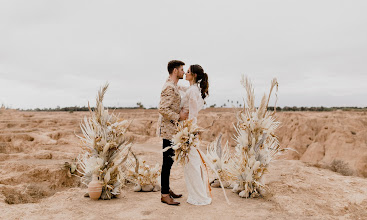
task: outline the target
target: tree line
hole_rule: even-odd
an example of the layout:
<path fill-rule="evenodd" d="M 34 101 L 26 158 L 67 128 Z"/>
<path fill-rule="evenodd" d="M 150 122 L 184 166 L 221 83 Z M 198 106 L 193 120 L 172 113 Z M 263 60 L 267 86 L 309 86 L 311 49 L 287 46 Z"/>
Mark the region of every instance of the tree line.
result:
<path fill-rule="evenodd" d="M 276 107 L 276 111 L 280 112 L 295 111 L 314 111 L 318 112 L 325 111 L 334 111 L 338 110 L 347 111 L 367 111 L 367 107 L 322 107 L 324 106 L 316 107 L 300 107 L 294 106 L 292 107 L 286 106 L 282 107 Z M 86 106 L 81 107 L 77 106 L 71 107 L 59 107 L 59 106 L 55 108 L 46 108 L 24 109 L 18 109 L 16 110 L 31 111 L 65 111 L 69 112 L 80 111 L 89 111 L 88 107 Z M 157 107 L 145 108 L 141 103 L 137 103 L 137 106 L 133 107 L 107 107 L 110 109 L 157 109 Z M 269 106 L 268 109 L 269 111 L 273 111 L 275 107 Z M 218 108 L 214 105 L 212 105 L 208 108 Z M 92 111 L 95 107 L 91 107 Z"/>

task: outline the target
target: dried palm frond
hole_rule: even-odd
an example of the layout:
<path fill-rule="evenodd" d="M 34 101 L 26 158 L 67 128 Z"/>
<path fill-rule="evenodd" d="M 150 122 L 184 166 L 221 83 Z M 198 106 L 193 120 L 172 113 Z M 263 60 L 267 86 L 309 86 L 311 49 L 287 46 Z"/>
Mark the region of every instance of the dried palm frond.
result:
<path fill-rule="evenodd" d="M 225 187 L 229 187 L 230 185 L 231 179 L 225 167 L 228 163 L 230 159 L 229 149 L 228 146 L 228 140 L 226 143 L 223 149 L 222 150 L 221 142 L 222 134 L 220 134 L 218 138 L 207 147 L 207 152 L 206 156 L 210 161 L 213 165 L 214 169 L 216 170 L 219 175 L 220 179 L 222 180 L 224 188 Z M 212 188 L 213 187 L 220 187 L 220 184 L 219 179 L 214 179 L 211 183 Z"/>
<path fill-rule="evenodd" d="M 125 173 L 125 178 L 129 181 L 135 184 L 134 191 L 158 191 L 160 190 L 160 186 L 158 182 L 159 181 L 159 177 L 161 173 L 161 170 L 158 163 L 153 167 L 151 168 L 148 164 L 147 166 L 146 161 L 144 161 L 137 157 L 134 152 L 130 149 L 131 155 L 134 157 L 129 157 L 127 161 L 125 162 L 127 169 Z"/>
<path fill-rule="evenodd" d="M 247 101 L 248 107 L 251 111 L 255 110 L 255 106 L 254 102 L 255 100 L 254 89 L 253 89 L 251 81 L 246 77 L 246 79 L 243 74 L 242 76 L 241 83 L 245 88 L 247 93 Z M 245 106 L 244 107 L 245 109 Z"/>
<path fill-rule="evenodd" d="M 99 90 L 96 100 L 96 107 L 93 112 L 89 107 L 91 114 L 89 118 L 85 117 L 80 125 L 83 137 L 76 135 L 81 139 L 82 147 L 85 151 L 84 153 L 79 155 L 77 159 L 80 169 L 76 170 L 82 174 L 81 180 L 83 184 L 88 185 L 92 179 L 92 175 L 96 174 L 103 185 L 101 199 L 109 199 L 119 194 L 124 182 L 122 170 L 125 161 L 127 160 L 131 143 L 126 142 L 125 134 L 130 123 L 126 120 L 122 120 L 113 114 L 109 114 L 107 109 L 104 108 L 103 103 L 103 99 L 108 87 L 108 83 Z"/>
<path fill-rule="evenodd" d="M 270 92 L 268 98 L 264 93 L 260 106 L 256 109 L 253 104 L 255 99 L 253 87 L 249 79 L 243 77 L 241 81 L 242 85 L 245 87 L 247 95 L 247 103 L 249 107 L 244 109 L 237 114 L 237 123 L 235 127 L 237 134 L 235 137 L 237 144 L 235 149 L 236 151 L 234 156 L 225 167 L 230 177 L 236 181 L 232 191 L 240 194 L 238 196 L 246 198 L 259 196 L 263 193 L 265 188 L 264 179 L 264 174 L 268 171 L 268 167 L 271 161 L 278 155 L 286 149 L 281 149 L 275 133 L 280 124 L 274 117 L 274 113 L 267 111 L 268 105 L 273 88 L 276 87 L 276 92 L 278 88 L 278 84 L 276 78 L 272 79 Z"/>

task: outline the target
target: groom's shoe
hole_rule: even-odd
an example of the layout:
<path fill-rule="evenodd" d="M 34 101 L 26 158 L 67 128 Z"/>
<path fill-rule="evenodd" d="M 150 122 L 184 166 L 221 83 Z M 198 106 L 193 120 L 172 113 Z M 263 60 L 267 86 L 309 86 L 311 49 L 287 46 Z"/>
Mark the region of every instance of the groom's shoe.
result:
<path fill-rule="evenodd" d="M 182 197 L 182 194 L 176 194 L 171 190 L 169 190 L 169 195 L 173 197 L 174 198 L 178 198 Z"/>
<path fill-rule="evenodd" d="M 164 203 L 168 204 L 169 205 L 178 205 L 181 203 L 179 202 L 174 201 L 174 199 L 169 195 L 166 196 L 161 196 L 161 202 Z"/>

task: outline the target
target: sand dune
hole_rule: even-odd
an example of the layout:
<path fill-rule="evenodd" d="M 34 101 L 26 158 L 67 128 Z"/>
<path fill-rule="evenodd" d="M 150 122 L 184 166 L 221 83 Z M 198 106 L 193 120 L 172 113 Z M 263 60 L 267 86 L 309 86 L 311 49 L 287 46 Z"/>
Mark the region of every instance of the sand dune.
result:
<path fill-rule="evenodd" d="M 102 215 L 112 219 L 125 218 L 129 219 L 190 218 L 219 219 L 223 218 L 260 219 L 272 218 L 285 219 L 333 219 L 337 218 L 354 219 L 363 219 L 367 217 L 367 179 L 362 177 L 367 177 L 367 114 L 362 112 L 304 112 L 278 113 L 277 115 L 282 124 L 278 134 L 282 146 L 295 148 L 299 154 L 291 152 L 283 156 L 286 160 L 275 162 L 266 178 L 271 193 L 267 198 L 255 199 L 241 199 L 229 190 L 225 190 L 232 204 L 227 207 L 221 189 L 213 189 L 213 204 L 205 207 L 197 207 L 184 203 L 187 195 L 183 180 L 183 174 L 181 166 L 174 166 L 172 173 L 172 188 L 185 194 L 180 207 L 170 207 L 159 202 L 159 192 L 143 193 L 133 193 L 131 184 L 126 187 L 119 199 L 108 201 L 92 201 L 82 196 L 87 189 L 80 184 L 78 177 L 72 176 L 64 166 L 64 162 L 72 162 L 81 151 L 78 138 L 74 134 L 80 134 L 79 122 L 88 112 L 24 112 L 8 110 L 0 112 L 0 211 L 0 219 L 14 219 L 67 218 L 76 219 L 85 218 L 92 219 Z M 156 110 L 122 110 L 116 112 L 126 119 L 134 119 L 128 134 L 134 142 L 134 150 L 150 164 L 161 163 L 162 157 L 160 139 L 154 136 L 158 114 Z M 199 123 L 203 128 L 212 125 L 203 135 L 203 148 L 221 132 L 233 146 L 232 136 L 234 132 L 232 124 L 235 120 L 234 109 L 207 109 L 200 112 Z M 322 168 L 330 165 L 334 159 L 345 161 L 356 176 L 345 176 Z"/>

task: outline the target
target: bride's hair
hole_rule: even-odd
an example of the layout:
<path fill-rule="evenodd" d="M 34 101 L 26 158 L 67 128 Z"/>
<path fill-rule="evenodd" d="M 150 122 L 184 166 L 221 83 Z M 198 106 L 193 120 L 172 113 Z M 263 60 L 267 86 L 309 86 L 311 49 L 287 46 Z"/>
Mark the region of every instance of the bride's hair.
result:
<path fill-rule="evenodd" d="M 191 65 L 190 68 L 191 73 L 196 74 L 197 76 L 195 80 L 195 83 L 199 83 L 201 90 L 201 95 L 204 100 L 208 95 L 209 97 L 209 91 L 208 93 L 209 85 L 207 72 L 206 74 L 203 69 L 200 65 L 196 64 L 195 65 Z"/>

